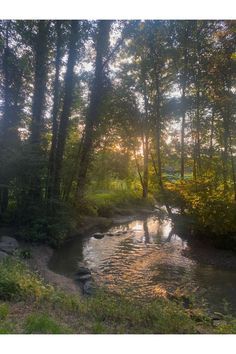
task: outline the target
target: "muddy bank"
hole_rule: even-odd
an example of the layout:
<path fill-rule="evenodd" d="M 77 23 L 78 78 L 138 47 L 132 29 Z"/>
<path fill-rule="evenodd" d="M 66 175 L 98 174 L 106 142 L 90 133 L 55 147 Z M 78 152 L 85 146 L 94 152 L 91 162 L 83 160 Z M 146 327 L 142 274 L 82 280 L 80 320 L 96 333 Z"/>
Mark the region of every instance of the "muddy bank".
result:
<path fill-rule="evenodd" d="M 73 280 L 62 275 L 58 274 L 54 272 L 48 268 L 48 263 L 53 253 L 53 249 L 49 247 L 44 245 L 34 246 L 27 247 L 31 254 L 31 258 L 27 262 L 32 270 L 37 272 L 41 275 L 44 280 L 57 288 L 67 292 L 79 294 L 80 290 L 79 288 Z"/>

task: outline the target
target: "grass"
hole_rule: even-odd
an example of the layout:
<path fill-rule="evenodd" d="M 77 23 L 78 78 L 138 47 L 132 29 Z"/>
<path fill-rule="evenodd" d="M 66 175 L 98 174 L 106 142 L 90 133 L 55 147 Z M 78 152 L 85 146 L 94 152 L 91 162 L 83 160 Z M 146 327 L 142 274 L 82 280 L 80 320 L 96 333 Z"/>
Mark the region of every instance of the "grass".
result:
<path fill-rule="evenodd" d="M 4 303 L 0 304 L 0 320 L 2 320 L 6 319 L 7 316 L 9 312 L 9 308 L 8 304 Z"/>
<path fill-rule="evenodd" d="M 140 191 L 139 192 L 135 192 L 131 190 L 116 190 L 112 191 L 102 191 L 94 193 L 90 192 L 87 196 L 86 203 L 83 207 L 83 212 L 89 214 L 108 217 L 112 216 L 116 212 L 117 208 L 132 208 L 149 206 L 154 204 L 151 197 L 147 198 L 145 201 L 142 199 Z"/>
<path fill-rule="evenodd" d="M 70 332 L 69 328 L 65 327 L 60 324 L 59 324 L 52 318 L 45 314 L 36 314 L 38 313 L 28 316 L 24 325 L 25 333 L 28 334 L 61 334 L 70 333 Z"/>
<path fill-rule="evenodd" d="M 79 295 L 73 295 L 59 291 L 47 284 L 35 273 L 30 271 L 22 261 L 9 258 L 1 262 L 0 273 L 0 278 L 3 285 L 0 302 L 0 333 L 4 334 L 11 333 L 38 333 L 51 334 L 74 333 L 108 333 L 138 333 L 142 334 L 157 333 L 163 334 L 198 333 L 200 328 L 201 333 L 236 333 L 236 320 L 230 317 L 224 318 L 217 328 L 213 327 L 211 319 L 199 308 L 184 309 L 180 302 L 175 302 L 160 298 L 148 303 L 142 303 L 128 299 L 123 296 L 109 293 L 105 290 L 99 290 L 93 298 L 83 298 Z M 8 289 L 4 296 L 4 289 Z"/>

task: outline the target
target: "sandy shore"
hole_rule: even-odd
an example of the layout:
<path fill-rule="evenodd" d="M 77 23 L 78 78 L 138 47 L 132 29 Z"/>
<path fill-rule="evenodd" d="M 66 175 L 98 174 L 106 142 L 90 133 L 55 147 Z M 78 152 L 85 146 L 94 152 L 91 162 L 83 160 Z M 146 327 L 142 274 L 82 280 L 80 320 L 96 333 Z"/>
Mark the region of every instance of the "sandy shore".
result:
<path fill-rule="evenodd" d="M 80 293 L 80 289 L 78 285 L 71 279 L 60 274 L 55 273 L 48 268 L 48 263 L 53 253 L 53 249 L 48 246 L 42 245 L 33 246 L 27 247 L 31 253 L 31 257 L 28 261 L 30 268 L 35 271 L 38 271 L 45 281 L 51 284 L 57 288 L 64 291 L 72 293 Z"/>

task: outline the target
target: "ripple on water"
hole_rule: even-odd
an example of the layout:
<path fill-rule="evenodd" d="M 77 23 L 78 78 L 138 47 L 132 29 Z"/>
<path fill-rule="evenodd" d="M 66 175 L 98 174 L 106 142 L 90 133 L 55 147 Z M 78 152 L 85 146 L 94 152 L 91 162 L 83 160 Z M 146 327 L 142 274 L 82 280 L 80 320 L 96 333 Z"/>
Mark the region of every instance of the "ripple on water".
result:
<path fill-rule="evenodd" d="M 109 231 L 110 236 L 106 235 L 100 239 L 92 237 L 77 238 L 66 245 L 63 249 L 56 251 L 50 263 L 51 269 L 64 275 L 74 276 L 78 261 L 83 261 L 91 270 L 98 284 L 105 285 L 114 291 L 121 293 L 147 301 L 158 296 L 165 296 L 167 292 L 182 288 L 190 291 L 198 287 L 200 296 L 204 293 L 208 301 L 218 310 L 224 298 L 230 302 L 236 313 L 236 272 L 221 270 L 198 263 L 192 259 L 184 256 L 183 251 L 189 245 L 177 235 L 172 232 L 171 222 L 167 220 L 162 222 L 155 217 L 149 217 L 143 220 L 134 220 L 124 225 L 112 227 Z M 126 232 L 118 235 L 111 235 L 119 231 Z"/>

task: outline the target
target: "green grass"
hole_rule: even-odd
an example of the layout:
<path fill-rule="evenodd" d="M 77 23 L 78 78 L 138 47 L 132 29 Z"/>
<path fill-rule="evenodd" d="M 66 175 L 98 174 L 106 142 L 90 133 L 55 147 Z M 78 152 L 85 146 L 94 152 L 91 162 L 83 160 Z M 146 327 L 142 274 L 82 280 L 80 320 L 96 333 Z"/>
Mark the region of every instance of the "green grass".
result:
<path fill-rule="evenodd" d="M 1 263 L 0 272 L 0 278 L 4 286 L 1 291 L 2 297 L 0 305 L 0 333 L 41 333 L 48 334 L 77 333 L 138 333 L 142 334 L 157 333 L 163 334 L 198 333 L 199 325 L 203 333 L 236 333 L 236 319 L 225 317 L 217 328 L 213 327 L 210 318 L 199 308 L 184 309 L 180 302 L 175 302 L 160 298 L 149 303 L 128 299 L 124 296 L 110 293 L 103 289 L 97 292 L 95 296 L 90 298 L 83 298 L 79 295 L 73 295 L 59 291 L 48 285 L 35 273 L 29 270 L 23 261 L 9 258 Z"/>
<path fill-rule="evenodd" d="M 45 314 L 31 314 L 27 319 L 24 326 L 24 332 L 27 334 L 61 334 L 70 333 L 70 330 L 66 327 L 65 327 L 58 323 L 52 318 Z"/>
<path fill-rule="evenodd" d="M 46 296 L 53 291 L 52 287 L 43 283 L 42 279 L 35 273 L 30 272 L 30 271 L 25 265 L 22 261 L 10 257 L 6 257 L 1 263 L 0 272 L 0 300 L 20 300 L 26 296 L 36 298 Z"/>
<path fill-rule="evenodd" d="M 83 212 L 89 214 L 108 217 L 113 215 L 117 208 L 128 208 L 143 207 L 153 205 L 153 199 L 150 197 L 145 201 L 142 199 L 140 191 L 136 192 L 127 190 L 121 190 L 123 191 L 116 190 L 118 191 L 107 191 L 93 192 L 95 193 L 90 192 L 87 196 L 85 205 L 83 207 Z"/>

